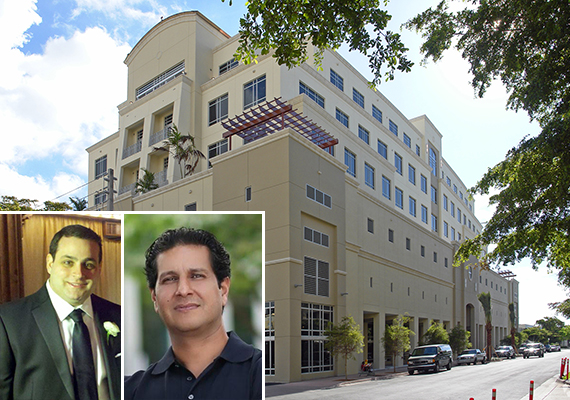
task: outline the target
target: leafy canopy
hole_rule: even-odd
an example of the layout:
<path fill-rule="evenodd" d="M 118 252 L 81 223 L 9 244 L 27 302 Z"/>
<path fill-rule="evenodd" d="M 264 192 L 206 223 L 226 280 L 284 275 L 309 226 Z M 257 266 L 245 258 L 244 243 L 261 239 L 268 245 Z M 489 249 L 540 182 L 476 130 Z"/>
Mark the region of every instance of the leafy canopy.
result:
<path fill-rule="evenodd" d="M 333 356 L 340 355 L 344 358 L 345 364 L 345 379 L 347 379 L 347 359 L 350 357 L 355 358 L 353 354 L 363 352 L 363 347 L 364 337 L 359 326 L 354 320 L 352 316 L 344 316 L 339 324 L 334 324 L 330 323 L 324 333 L 327 338 L 325 344 L 325 348 L 330 351 Z"/>
<path fill-rule="evenodd" d="M 536 1 L 528 0 L 471 0 L 465 8 L 455 12 L 449 11 L 452 1 L 444 0 L 437 7 L 428 9 L 406 23 L 406 27 L 420 31 L 425 39 L 421 49 L 426 59 L 440 60 L 445 50 L 454 46 L 470 64 L 473 88 L 478 96 L 482 97 L 493 81 L 499 78 L 509 93 L 507 108 L 526 111 L 531 119 L 538 121 L 542 129 L 540 134 L 533 138 L 526 137 L 506 155 L 506 159 L 490 169 L 471 191 L 480 194 L 489 194 L 493 188 L 499 192 L 490 196 L 490 202 L 497 210 L 480 235 L 463 243 L 453 261 L 456 266 L 468 261 L 470 256 L 482 257 L 481 263 L 485 266 L 496 262 L 504 265 L 513 264 L 529 256 L 535 269 L 544 261 L 549 267 L 558 269 L 560 282 L 570 287 L 570 73 L 570 5 L 567 0 Z M 497 245 L 494 250 L 485 255 L 486 247 L 492 244 Z"/>
<path fill-rule="evenodd" d="M 410 335 L 415 334 L 406 325 L 408 324 L 411 318 L 407 316 L 399 315 L 393 320 L 391 325 L 386 325 L 384 335 L 381 339 L 386 353 L 392 355 L 394 361 L 399 353 L 401 354 L 410 350 Z M 394 368 L 394 372 L 396 372 L 396 365 L 395 361 L 393 363 Z"/>
<path fill-rule="evenodd" d="M 236 57 L 247 64 L 255 62 L 258 54 L 265 55 L 271 52 L 279 64 L 291 68 L 300 65 L 310 57 L 307 51 L 309 42 L 318 50 L 314 57 L 319 66 L 325 49 L 337 50 L 343 43 L 347 43 L 350 51 L 356 50 L 368 57 L 370 68 L 374 76 L 373 85 L 379 84 L 384 76 L 386 80 L 393 80 L 395 70 L 409 72 L 413 63 L 406 58 L 407 48 L 402 44 L 400 34 L 385 30 L 391 18 L 387 11 L 380 9 L 381 3 L 386 7 L 388 0 L 331 0 L 327 1 L 317 0 L 251 0 L 246 3 L 247 7 L 247 14 L 240 19 L 240 42 Z M 382 70 L 386 65 L 387 71 Z"/>

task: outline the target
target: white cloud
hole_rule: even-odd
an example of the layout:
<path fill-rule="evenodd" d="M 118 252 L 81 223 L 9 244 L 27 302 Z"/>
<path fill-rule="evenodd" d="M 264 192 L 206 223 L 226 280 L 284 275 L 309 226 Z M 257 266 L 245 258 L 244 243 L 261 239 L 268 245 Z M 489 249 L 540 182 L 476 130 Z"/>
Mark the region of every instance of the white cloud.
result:
<path fill-rule="evenodd" d="M 161 16 L 167 16 L 167 9 L 156 2 L 152 0 L 76 0 L 77 7 L 72 12 L 72 17 L 74 18 L 85 12 L 100 12 L 112 19 L 124 19 L 138 21 L 146 25 L 152 25 L 158 22 Z M 148 5 L 151 11 L 141 11 L 142 5 Z"/>

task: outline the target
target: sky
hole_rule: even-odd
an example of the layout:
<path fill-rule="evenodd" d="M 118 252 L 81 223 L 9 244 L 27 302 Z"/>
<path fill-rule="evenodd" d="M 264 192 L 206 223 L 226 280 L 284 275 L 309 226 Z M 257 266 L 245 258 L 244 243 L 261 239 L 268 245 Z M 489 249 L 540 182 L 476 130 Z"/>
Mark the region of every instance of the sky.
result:
<path fill-rule="evenodd" d="M 69 201 L 69 197 L 85 197 L 88 168 L 87 147 L 112 134 L 118 129 L 117 106 L 126 99 L 127 71 L 124 60 L 137 41 L 162 18 L 186 10 L 198 10 L 230 35 L 238 33 L 239 17 L 246 11 L 245 0 L 225 0 L 178 0 L 0 0 L 0 113 L 2 146 L 0 146 L 0 194 L 39 200 Z M 401 24 L 429 6 L 430 1 L 421 0 L 388 3 L 387 9 L 393 17 L 388 29 L 400 32 L 415 65 L 410 73 L 397 73 L 393 81 L 383 83 L 377 88 L 409 119 L 425 114 L 443 135 L 443 156 L 468 187 L 473 186 L 489 168 L 502 160 L 509 149 L 515 146 L 527 135 L 539 134 L 539 125 L 530 122 L 527 114 L 505 109 L 507 95 L 500 82 L 493 84 L 483 99 L 476 98 L 469 82 L 468 66 L 456 50 L 449 50 L 441 62 L 422 65 L 419 50 L 421 39 L 415 32 L 400 31 Z M 538 273 L 530 269 L 530 260 L 510 267 L 520 282 L 520 322 L 530 324 L 546 316 L 555 316 L 546 303 L 566 299 L 565 291 L 556 284 L 556 276 L 540 266 Z M 340 53 L 367 78 L 371 78 L 366 57 L 340 48 Z M 493 213 L 485 197 L 476 197 L 476 215 L 481 222 L 487 221 Z"/>

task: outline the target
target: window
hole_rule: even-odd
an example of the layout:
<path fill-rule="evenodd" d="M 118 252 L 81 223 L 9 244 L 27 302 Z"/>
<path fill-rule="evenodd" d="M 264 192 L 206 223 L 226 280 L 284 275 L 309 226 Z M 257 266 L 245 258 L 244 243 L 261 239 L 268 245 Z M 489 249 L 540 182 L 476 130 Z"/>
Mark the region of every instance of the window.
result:
<path fill-rule="evenodd" d="M 208 159 L 211 159 L 228 151 L 228 139 L 224 139 L 220 141 L 215 143 L 208 146 Z"/>
<path fill-rule="evenodd" d="M 370 233 L 374 233 L 374 220 L 373 220 L 369 218 L 367 220 L 367 231 Z"/>
<path fill-rule="evenodd" d="M 437 189 L 433 186 L 431 186 L 431 201 L 435 204 L 437 204 Z"/>
<path fill-rule="evenodd" d="M 97 179 L 105 175 L 107 171 L 107 155 L 105 155 L 95 160 L 95 179 Z"/>
<path fill-rule="evenodd" d="M 394 154 L 394 164 L 396 168 L 396 171 L 401 175 L 403 174 L 402 169 L 402 158 L 399 154 L 395 153 Z"/>
<path fill-rule="evenodd" d="M 94 198 L 95 202 L 95 206 L 101 206 L 105 203 L 107 202 L 107 192 L 102 192 L 100 193 L 96 193 Z"/>
<path fill-rule="evenodd" d="M 209 103 L 209 124 L 210 126 L 228 117 L 228 95 L 227 93 L 210 102 Z"/>
<path fill-rule="evenodd" d="M 458 207 L 457 209 L 457 219 L 460 224 L 461 222 L 461 211 Z"/>
<path fill-rule="evenodd" d="M 137 135 L 136 133 L 137 138 L 137 142 L 142 142 L 143 136 L 143 129 L 139 129 L 141 130 L 137 131 Z"/>
<path fill-rule="evenodd" d="M 197 211 L 197 203 L 195 202 L 193 203 L 191 203 L 184 206 L 184 211 Z"/>
<path fill-rule="evenodd" d="M 431 168 L 432 172 L 433 175 L 437 177 L 437 157 L 435 151 L 431 148 L 429 148 L 429 164 Z"/>
<path fill-rule="evenodd" d="M 394 243 L 394 231 L 392 229 L 388 229 L 388 238 L 389 242 Z"/>
<path fill-rule="evenodd" d="M 396 187 L 395 190 L 395 203 L 398 208 L 403 209 L 403 191 L 400 189 Z"/>
<path fill-rule="evenodd" d="M 369 144 L 369 139 L 370 135 L 369 131 L 364 128 L 360 125 L 358 127 L 358 135 L 360 139 L 361 139 L 368 144 Z"/>
<path fill-rule="evenodd" d="M 420 248 L 420 253 L 422 257 L 425 257 L 425 246 L 421 245 Z"/>
<path fill-rule="evenodd" d="M 382 176 L 382 192 L 383 196 L 387 198 L 387 199 L 391 199 L 391 183 L 389 179 L 384 176 Z"/>
<path fill-rule="evenodd" d="M 274 300 L 269 302 L 265 302 L 265 371 L 265 375 L 275 375 L 275 329 L 274 325 L 275 313 L 275 304 Z"/>
<path fill-rule="evenodd" d="M 444 210 L 448 211 L 448 198 L 444 193 L 443 198 L 443 206 Z"/>
<path fill-rule="evenodd" d="M 451 208 L 450 212 L 452 217 L 455 217 L 455 206 L 454 202 L 451 202 Z"/>
<path fill-rule="evenodd" d="M 416 201 L 414 198 L 410 197 L 409 198 L 409 213 L 414 217 L 416 217 Z"/>
<path fill-rule="evenodd" d="M 416 152 L 417 156 L 421 156 L 421 152 L 420 147 L 419 145 L 416 145 Z"/>
<path fill-rule="evenodd" d="M 345 158 L 345 164 L 348 168 L 347 171 L 351 176 L 356 177 L 356 155 L 349 150 L 345 148 L 345 155 L 344 160 Z"/>
<path fill-rule="evenodd" d="M 398 126 L 391 120 L 389 120 L 389 130 L 394 134 L 397 136 L 398 136 Z"/>
<path fill-rule="evenodd" d="M 326 371 L 333 371 L 333 358 L 330 353 L 325 347 L 326 339 L 324 333 L 329 323 L 333 323 L 333 307 L 331 306 L 307 303 L 301 303 L 301 373 L 310 373 Z"/>
<path fill-rule="evenodd" d="M 433 260 L 436 264 L 437 262 L 437 252 L 434 252 L 433 255 Z"/>
<path fill-rule="evenodd" d="M 428 212 L 427 207 L 426 207 L 423 205 L 421 205 L 421 218 L 422 222 L 423 222 L 427 224 L 428 222 Z"/>
<path fill-rule="evenodd" d="M 436 216 L 432 214 L 431 217 L 431 219 L 432 231 L 437 232 L 438 232 L 438 220 Z"/>
<path fill-rule="evenodd" d="M 449 227 L 448 223 L 444 221 L 444 232 L 443 232 L 445 237 L 448 237 L 449 231 Z"/>
<path fill-rule="evenodd" d="M 359 105 L 363 108 L 364 108 L 364 96 L 358 91 L 354 88 L 353 89 L 353 100 Z"/>
<path fill-rule="evenodd" d="M 251 186 L 249 186 L 245 188 L 245 202 L 248 202 L 252 200 L 252 191 Z"/>
<path fill-rule="evenodd" d="M 408 168 L 409 182 L 413 184 L 414 186 L 416 183 L 416 172 L 415 168 L 411 165 L 409 164 Z"/>
<path fill-rule="evenodd" d="M 384 157 L 386 160 L 387 158 L 387 145 L 383 142 L 379 140 L 378 140 L 377 146 L 378 144 L 378 153 Z"/>
<path fill-rule="evenodd" d="M 306 185 L 306 195 L 309 199 L 313 200 L 322 205 L 330 209 L 332 205 L 332 201 L 331 196 L 309 185 Z"/>
<path fill-rule="evenodd" d="M 346 127 L 348 128 L 349 126 L 349 119 L 348 115 L 343 112 L 337 108 L 336 109 L 336 119 L 340 122 Z"/>
<path fill-rule="evenodd" d="M 449 184 L 447 185 L 451 187 L 451 181 L 450 177 L 446 177 L 446 183 Z"/>
<path fill-rule="evenodd" d="M 264 75 L 249 82 L 244 85 L 244 99 L 243 97 L 244 109 L 252 107 L 261 103 L 266 100 L 266 76 Z"/>
<path fill-rule="evenodd" d="M 336 87 L 342 91 L 344 90 L 344 82 L 343 78 L 339 75 L 333 70 L 331 68 L 330 73 L 330 80 Z"/>
<path fill-rule="evenodd" d="M 403 135 L 403 139 L 404 143 L 407 147 L 411 148 L 411 139 L 408 135 L 404 133 Z"/>
<path fill-rule="evenodd" d="M 184 61 L 183 61 L 168 70 L 157 76 L 153 79 L 135 90 L 136 100 L 137 100 L 149 94 L 155 90 L 171 81 L 183 73 L 185 69 L 185 65 Z"/>
<path fill-rule="evenodd" d="M 219 75 L 221 75 L 225 73 L 238 66 L 239 64 L 239 62 L 234 58 L 232 58 L 232 59 L 224 63 L 219 66 Z"/>
<path fill-rule="evenodd" d="M 456 185 L 454 183 L 453 188 L 453 190 L 456 195 L 458 193 L 458 189 Z"/>
<path fill-rule="evenodd" d="M 381 111 L 376 107 L 373 104 L 372 107 L 372 115 L 377 121 L 381 123 L 383 122 L 382 111 Z"/>
<path fill-rule="evenodd" d="M 309 294 L 327 297 L 329 296 L 329 263 L 324 261 L 314 259 L 309 257 L 304 257 L 304 293 Z"/>
<path fill-rule="evenodd" d="M 316 230 L 314 230 L 308 227 L 304 227 L 304 239 L 308 241 L 325 247 L 329 247 L 329 236 Z"/>
<path fill-rule="evenodd" d="M 410 251 L 411 249 L 411 240 L 410 238 L 406 238 L 406 250 Z"/>
<path fill-rule="evenodd" d="M 448 267 L 448 258 L 444 258 L 444 265 L 447 269 Z"/>
<path fill-rule="evenodd" d="M 374 168 L 367 163 L 365 163 L 365 184 L 373 189 L 375 189 L 375 172 Z"/>
<path fill-rule="evenodd" d="M 427 179 L 422 173 L 421 176 L 421 188 L 422 192 L 426 193 L 427 195 Z"/>
<path fill-rule="evenodd" d="M 309 87 L 302 82 L 299 82 L 299 94 L 305 94 L 323 108 L 324 108 L 325 102 L 324 97 L 319 94 Z"/>

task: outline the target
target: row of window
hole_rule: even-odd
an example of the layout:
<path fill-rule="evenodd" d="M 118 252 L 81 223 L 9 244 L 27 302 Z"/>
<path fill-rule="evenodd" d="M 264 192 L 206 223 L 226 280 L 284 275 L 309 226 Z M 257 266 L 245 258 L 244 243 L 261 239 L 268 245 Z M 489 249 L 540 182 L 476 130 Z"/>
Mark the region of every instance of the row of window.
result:
<path fill-rule="evenodd" d="M 390 283 L 390 292 L 393 293 L 394 291 L 394 283 Z M 409 287 L 407 287 L 407 296 L 410 297 L 411 295 L 411 288 Z M 422 300 L 425 300 L 425 291 L 422 291 Z M 373 287 L 372 285 L 373 279 L 374 278 L 370 277 L 370 286 L 371 288 Z M 434 301 L 437 302 L 438 302 L 438 298 L 436 293 L 434 296 Z M 445 303 L 447 306 L 448 302 L 448 297 L 446 297 L 445 299 Z"/>

